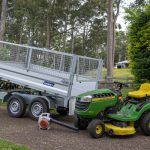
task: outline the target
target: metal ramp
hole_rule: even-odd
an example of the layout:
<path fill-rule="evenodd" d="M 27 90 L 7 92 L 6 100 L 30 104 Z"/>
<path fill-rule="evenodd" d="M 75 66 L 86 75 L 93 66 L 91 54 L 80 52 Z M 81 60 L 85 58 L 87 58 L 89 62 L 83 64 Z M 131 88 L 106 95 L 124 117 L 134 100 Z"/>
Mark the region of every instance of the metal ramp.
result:
<path fill-rule="evenodd" d="M 16 44 L 0 41 L 0 79 L 3 80 L 10 81 L 10 82 L 31 88 L 37 90 L 64 97 L 65 101 L 64 106 L 66 106 L 69 99 L 72 97 L 84 92 L 95 89 L 97 86 L 97 82 L 102 78 L 101 74 L 103 61 L 98 59 L 95 59 L 87 57 L 79 56 L 61 52 L 45 49 Z"/>

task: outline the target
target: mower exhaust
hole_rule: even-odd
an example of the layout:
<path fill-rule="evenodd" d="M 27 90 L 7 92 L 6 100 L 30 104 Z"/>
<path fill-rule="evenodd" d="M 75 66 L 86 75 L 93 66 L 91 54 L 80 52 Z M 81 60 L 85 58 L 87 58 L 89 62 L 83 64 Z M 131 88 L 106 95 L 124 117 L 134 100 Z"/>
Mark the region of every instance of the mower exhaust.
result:
<path fill-rule="evenodd" d="M 50 129 L 51 122 L 52 123 L 54 123 L 67 128 L 75 131 L 78 131 L 78 128 L 75 127 L 60 121 L 56 120 L 52 118 L 51 119 L 50 113 L 42 113 L 39 117 L 38 124 L 40 129 L 46 130 Z"/>

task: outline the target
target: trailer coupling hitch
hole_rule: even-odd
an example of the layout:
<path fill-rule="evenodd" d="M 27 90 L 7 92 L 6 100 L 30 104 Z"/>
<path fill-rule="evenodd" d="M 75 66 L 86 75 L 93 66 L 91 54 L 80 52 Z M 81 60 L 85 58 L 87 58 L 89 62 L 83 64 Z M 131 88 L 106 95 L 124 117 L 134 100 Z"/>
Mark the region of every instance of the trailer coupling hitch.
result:
<path fill-rule="evenodd" d="M 56 120 L 52 118 L 51 119 L 50 113 L 43 113 L 39 116 L 38 123 L 40 129 L 46 130 L 50 129 L 50 125 L 53 123 L 54 123 L 67 128 L 70 129 L 75 130 L 73 131 L 78 131 L 78 128 L 75 127 L 60 121 Z"/>

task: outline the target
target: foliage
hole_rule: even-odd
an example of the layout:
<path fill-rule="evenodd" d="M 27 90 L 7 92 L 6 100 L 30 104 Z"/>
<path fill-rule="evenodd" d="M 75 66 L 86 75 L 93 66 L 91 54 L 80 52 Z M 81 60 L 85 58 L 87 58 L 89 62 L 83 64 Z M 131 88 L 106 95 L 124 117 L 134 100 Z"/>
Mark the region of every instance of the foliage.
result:
<path fill-rule="evenodd" d="M 107 0 L 63 0 L 37 0 L 8 0 L 8 8 L 7 15 L 6 30 L 4 40 L 11 42 L 22 44 L 26 44 L 39 47 L 45 47 L 49 49 L 53 49 L 66 52 L 94 57 L 101 57 L 106 63 L 106 46 L 107 24 Z M 121 0 L 114 0 L 114 13 L 117 13 L 118 7 Z M 2 4 L 2 0 L 0 0 L 0 4 Z"/>
<path fill-rule="evenodd" d="M 146 82 L 150 81 L 150 40 L 150 5 L 148 5 L 141 8 L 133 8 L 132 10 L 128 10 L 128 18 L 130 22 L 129 33 L 129 56 L 133 75 L 134 74 L 136 82 Z"/>
<path fill-rule="evenodd" d="M 106 45 L 106 1 L 104 0 L 89 1 L 85 0 L 64 0 L 66 1 L 58 0 L 54 0 L 50 1 L 46 0 L 9 0 L 8 7 L 7 25 L 6 26 L 5 40 L 12 42 L 23 44 L 26 44 L 34 46 L 52 48 L 61 51 L 69 52 L 77 54 L 93 56 L 97 56 L 97 52 L 101 55 L 99 51 Z"/>
<path fill-rule="evenodd" d="M 150 1 L 150 0 L 135 0 L 133 4 L 132 2 L 130 7 L 138 7 L 148 4 Z"/>

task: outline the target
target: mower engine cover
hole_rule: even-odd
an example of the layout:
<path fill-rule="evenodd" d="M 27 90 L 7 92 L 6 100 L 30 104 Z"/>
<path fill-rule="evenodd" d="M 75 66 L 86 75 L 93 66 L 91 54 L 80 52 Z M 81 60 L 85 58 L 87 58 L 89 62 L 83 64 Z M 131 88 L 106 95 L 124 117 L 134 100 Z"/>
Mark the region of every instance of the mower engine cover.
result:
<path fill-rule="evenodd" d="M 79 96 L 76 97 L 75 114 L 76 115 L 83 118 L 96 118 L 100 112 L 105 110 L 106 108 L 110 108 L 114 106 L 115 106 L 118 101 L 118 95 L 113 91 L 109 89 L 98 89 L 96 90 L 90 91 L 79 95 Z"/>

